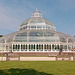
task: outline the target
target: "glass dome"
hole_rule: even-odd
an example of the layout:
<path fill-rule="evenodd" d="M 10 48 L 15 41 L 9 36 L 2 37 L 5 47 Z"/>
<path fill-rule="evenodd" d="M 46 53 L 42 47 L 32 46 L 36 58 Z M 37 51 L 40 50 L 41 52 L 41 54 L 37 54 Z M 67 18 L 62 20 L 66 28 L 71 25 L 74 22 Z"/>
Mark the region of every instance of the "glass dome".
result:
<path fill-rule="evenodd" d="M 56 31 L 56 28 L 53 23 L 52 23 L 48 20 L 42 17 L 42 15 L 37 9 L 32 15 L 32 17 L 26 20 L 19 26 L 18 31 L 23 30 L 28 30 L 26 29 L 30 30 L 28 29 L 32 30 L 30 29 L 37 29 L 35 30 L 40 29 L 45 29 L 53 31 Z"/>

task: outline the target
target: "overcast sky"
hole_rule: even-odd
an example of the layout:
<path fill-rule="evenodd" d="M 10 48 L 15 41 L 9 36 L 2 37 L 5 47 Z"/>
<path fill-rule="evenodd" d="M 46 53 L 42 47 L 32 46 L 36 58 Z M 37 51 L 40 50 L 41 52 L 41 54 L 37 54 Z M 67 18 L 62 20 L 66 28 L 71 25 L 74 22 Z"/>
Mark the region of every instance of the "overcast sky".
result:
<path fill-rule="evenodd" d="M 5 35 L 10 33 L 18 31 L 17 30 L 19 25 L 26 19 L 30 18 L 32 14 L 36 9 L 36 8 L 42 13 L 43 17 L 51 21 L 56 26 L 56 30 L 63 33 L 69 34 L 73 36 L 75 35 L 75 0 L 0 0 L 0 34 L 1 34 Z"/>

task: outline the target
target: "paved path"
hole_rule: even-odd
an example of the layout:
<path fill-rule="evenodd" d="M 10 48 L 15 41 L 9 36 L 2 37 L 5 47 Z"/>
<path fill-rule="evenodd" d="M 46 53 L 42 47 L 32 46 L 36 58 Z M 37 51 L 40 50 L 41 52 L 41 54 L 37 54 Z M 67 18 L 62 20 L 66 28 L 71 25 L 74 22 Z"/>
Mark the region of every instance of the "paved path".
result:
<path fill-rule="evenodd" d="M 20 57 L 21 59 L 19 60 L 24 61 L 55 61 L 55 57 Z"/>
<path fill-rule="evenodd" d="M 20 61 L 56 61 L 56 57 L 20 57 Z M 6 61 L 6 57 L 2 57 L 4 58 L 0 57 L 0 61 L 3 61 L 1 60 Z M 12 58 L 9 60 L 15 60 L 19 58 L 17 58 Z M 70 59 L 73 60 L 73 58 Z"/>

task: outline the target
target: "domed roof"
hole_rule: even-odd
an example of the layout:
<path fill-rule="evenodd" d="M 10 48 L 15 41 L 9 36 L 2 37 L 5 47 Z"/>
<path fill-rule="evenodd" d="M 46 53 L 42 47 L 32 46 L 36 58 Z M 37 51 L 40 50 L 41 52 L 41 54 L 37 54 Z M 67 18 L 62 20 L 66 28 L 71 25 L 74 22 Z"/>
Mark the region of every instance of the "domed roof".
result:
<path fill-rule="evenodd" d="M 32 23 L 43 23 L 54 26 L 54 24 L 48 20 L 44 18 L 40 17 L 34 17 L 30 18 L 24 21 L 20 26 L 26 25 Z"/>
<path fill-rule="evenodd" d="M 30 25 L 28 24 L 32 24 L 36 25 L 36 23 L 41 24 L 39 25 L 44 24 L 49 25 L 55 27 L 53 23 L 46 19 L 42 17 L 42 15 L 36 8 L 36 10 L 32 15 L 32 17 L 24 21 L 19 27 L 19 28 L 23 26 Z"/>

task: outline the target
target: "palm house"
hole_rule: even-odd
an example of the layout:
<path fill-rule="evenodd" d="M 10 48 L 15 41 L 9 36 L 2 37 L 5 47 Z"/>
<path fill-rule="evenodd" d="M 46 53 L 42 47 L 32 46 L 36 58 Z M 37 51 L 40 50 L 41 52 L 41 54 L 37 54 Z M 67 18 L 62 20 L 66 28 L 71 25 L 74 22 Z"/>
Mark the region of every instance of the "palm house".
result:
<path fill-rule="evenodd" d="M 0 38 L 0 52 L 3 52 L 1 51 L 6 52 L 59 52 L 61 48 L 63 52 L 71 52 L 75 50 L 75 38 L 67 34 L 61 33 L 62 32 L 57 32 L 56 29 L 55 25 L 50 21 L 42 17 L 42 14 L 37 10 L 32 14 L 32 18 L 31 16 L 30 18 L 26 20 L 22 23 L 21 24 L 18 28 L 18 31 L 13 33 L 11 33 Z"/>

